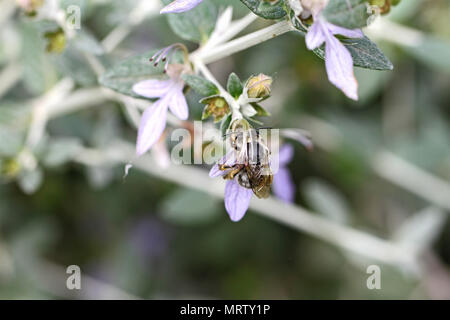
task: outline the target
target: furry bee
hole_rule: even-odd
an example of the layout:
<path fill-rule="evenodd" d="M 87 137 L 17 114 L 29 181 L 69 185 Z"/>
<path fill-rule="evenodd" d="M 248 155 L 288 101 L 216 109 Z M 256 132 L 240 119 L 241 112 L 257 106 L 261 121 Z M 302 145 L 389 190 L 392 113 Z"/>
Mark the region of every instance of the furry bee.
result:
<path fill-rule="evenodd" d="M 269 198 L 271 186 L 273 181 L 273 175 L 270 168 L 269 158 L 270 152 L 268 148 L 264 143 L 259 134 L 259 129 L 249 129 L 236 131 L 229 133 L 231 144 L 236 154 L 236 163 L 232 166 L 223 164 L 218 167 L 223 171 L 229 170 L 223 178 L 230 180 L 236 178 L 239 184 L 243 187 L 248 189 L 252 189 L 253 193 L 259 198 Z"/>

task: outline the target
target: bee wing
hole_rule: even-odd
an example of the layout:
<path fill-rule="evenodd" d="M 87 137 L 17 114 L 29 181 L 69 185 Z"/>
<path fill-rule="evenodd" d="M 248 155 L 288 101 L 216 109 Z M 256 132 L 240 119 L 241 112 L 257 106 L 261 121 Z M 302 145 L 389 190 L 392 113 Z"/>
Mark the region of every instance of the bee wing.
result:
<path fill-rule="evenodd" d="M 259 198 L 268 198 L 270 194 L 271 187 L 273 179 L 273 175 L 263 175 L 260 180 L 258 184 L 254 185 L 252 189 L 255 195 Z"/>

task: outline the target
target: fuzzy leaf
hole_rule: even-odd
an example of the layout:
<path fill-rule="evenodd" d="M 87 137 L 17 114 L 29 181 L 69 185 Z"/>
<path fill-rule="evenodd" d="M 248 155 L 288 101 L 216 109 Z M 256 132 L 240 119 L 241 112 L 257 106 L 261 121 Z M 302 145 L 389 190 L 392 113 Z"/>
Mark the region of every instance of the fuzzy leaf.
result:
<path fill-rule="evenodd" d="M 235 98 L 237 99 L 243 92 L 243 87 L 241 81 L 238 76 L 234 73 L 231 73 L 228 79 L 227 87 L 227 91 Z"/>
<path fill-rule="evenodd" d="M 203 96 L 212 96 L 218 94 L 219 92 L 218 88 L 211 82 L 204 78 L 200 76 L 194 75 L 190 75 L 186 74 L 182 76 L 182 78 L 186 83 L 188 85 L 195 91 L 199 94 Z"/>
<path fill-rule="evenodd" d="M 389 59 L 387 58 L 374 42 L 372 42 L 368 37 L 364 37 L 359 39 L 345 39 L 341 41 L 350 52 L 352 56 L 354 65 L 358 67 L 375 70 L 392 70 L 393 66 Z M 321 48 L 315 49 L 314 52 L 320 57 L 324 60 L 324 51 L 322 46 Z"/>
<path fill-rule="evenodd" d="M 240 0 L 244 4 L 252 11 L 257 15 L 263 18 L 268 19 L 275 20 L 283 18 L 287 14 L 283 7 L 283 1 L 281 0 L 274 4 L 268 2 L 263 0 Z"/>
<path fill-rule="evenodd" d="M 364 0 L 334 0 L 330 1 L 326 8 L 323 10 L 323 14 L 328 22 L 349 29 L 354 29 L 361 28 L 367 26 L 369 15 L 367 8 L 368 8 L 368 2 Z"/>
<path fill-rule="evenodd" d="M 271 114 L 260 105 L 256 103 L 251 103 L 252 107 L 256 110 L 257 113 L 256 116 L 271 116 Z"/>
<path fill-rule="evenodd" d="M 168 21 L 171 28 L 177 35 L 184 39 L 198 43 L 205 43 L 214 29 L 216 23 L 218 12 L 217 6 L 213 3 L 209 1 L 205 1 L 188 12 L 182 13 L 167 14 Z M 163 0 L 165 5 L 169 4 L 173 0 Z"/>
<path fill-rule="evenodd" d="M 140 81 L 146 80 L 150 78 L 161 77 L 164 75 L 164 66 L 161 64 L 155 67 L 149 60 L 156 52 L 158 50 L 153 50 L 153 51 L 127 59 L 107 70 L 105 72 L 99 79 L 99 83 L 104 86 L 123 94 L 138 98 L 144 98 L 133 92 L 132 88 L 134 84 Z"/>

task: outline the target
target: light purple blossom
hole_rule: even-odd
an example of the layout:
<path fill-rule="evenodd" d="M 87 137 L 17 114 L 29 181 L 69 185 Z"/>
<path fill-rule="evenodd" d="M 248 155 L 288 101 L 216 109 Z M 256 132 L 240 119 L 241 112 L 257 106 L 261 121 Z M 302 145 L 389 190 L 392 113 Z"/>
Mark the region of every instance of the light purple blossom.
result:
<path fill-rule="evenodd" d="M 295 193 L 295 185 L 292 179 L 292 177 L 287 167 L 293 158 L 294 154 L 294 150 L 293 146 L 289 144 L 285 144 L 280 148 L 279 155 L 279 167 L 278 172 L 274 175 L 273 182 L 272 186 L 274 194 L 280 199 L 286 202 L 292 203 L 294 201 Z"/>
<path fill-rule="evenodd" d="M 243 218 L 245 214 L 248 209 L 251 198 L 253 194 L 252 190 L 240 186 L 236 179 L 226 181 L 225 194 L 225 207 L 230 217 L 233 222 L 238 222 Z"/>
<path fill-rule="evenodd" d="M 180 13 L 188 11 L 192 9 L 201 3 L 204 0 L 176 0 L 171 3 L 163 8 L 160 12 L 161 14 L 170 13 Z"/>
<path fill-rule="evenodd" d="M 360 29 L 351 30 L 331 24 L 318 14 L 313 24 L 310 28 L 306 36 L 306 45 L 310 51 L 319 47 L 325 42 L 325 56 L 326 68 L 329 80 L 333 84 L 342 91 L 350 98 L 354 100 L 358 100 L 358 83 L 354 75 L 353 68 L 353 58 L 348 50 L 334 35 L 338 34 L 350 38 L 360 38 L 364 36 Z"/>
<path fill-rule="evenodd" d="M 251 189 L 245 188 L 240 185 L 235 178 L 231 180 L 227 180 L 225 188 L 224 200 L 226 210 L 232 221 L 237 222 L 243 218 L 249 206 L 253 193 Z M 274 176 L 273 185 L 274 189 L 273 190 L 277 197 L 286 202 L 293 202 L 295 191 L 295 187 L 290 174 L 286 167 L 293 157 L 293 147 L 288 144 L 282 147 L 279 154 L 279 170 Z M 209 174 L 212 178 L 226 175 L 232 169 L 226 170 L 220 170 L 219 164 L 225 165 L 231 167 L 237 163 L 235 152 L 236 151 L 232 150 L 217 162 L 220 163 L 213 166 Z"/>
<path fill-rule="evenodd" d="M 226 210 L 230 217 L 233 222 L 237 222 L 241 220 L 244 216 L 249 206 L 250 200 L 253 194 L 253 190 L 242 187 L 236 180 L 237 179 L 233 179 L 226 182 L 224 201 Z M 236 164 L 235 150 L 232 150 L 224 156 L 218 163 L 223 164 L 231 167 Z M 217 164 L 212 167 L 209 174 L 211 178 L 222 176 L 229 172 L 229 170 L 220 170 L 218 164 Z"/>
<path fill-rule="evenodd" d="M 161 60 L 167 61 L 165 69 L 167 74 L 169 75 L 169 79 L 165 80 L 154 79 L 146 80 L 136 83 L 133 87 L 134 92 L 146 98 L 159 98 L 151 107 L 146 109 L 141 119 L 138 132 L 137 145 L 137 154 L 141 155 L 148 151 L 160 138 L 165 128 L 168 109 L 180 120 L 187 120 L 189 113 L 187 103 L 183 93 L 184 83 L 181 76 L 185 69 L 185 65 L 177 64 L 168 64 L 167 56 L 174 46 L 159 51 L 151 60 L 152 62 L 156 56 L 157 58 L 155 65 Z"/>

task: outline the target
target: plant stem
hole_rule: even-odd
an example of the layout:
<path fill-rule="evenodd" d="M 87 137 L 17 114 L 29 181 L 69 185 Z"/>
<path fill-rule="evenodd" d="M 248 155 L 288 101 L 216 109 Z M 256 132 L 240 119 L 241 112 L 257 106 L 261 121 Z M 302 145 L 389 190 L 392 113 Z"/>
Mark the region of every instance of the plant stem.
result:
<path fill-rule="evenodd" d="M 261 215 L 297 230 L 306 232 L 333 245 L 363 256 L 389 264 L 405 267 L 415 272 L 416 262 L 415 251 L 392 242 L 378 238 L 369 234 L 338 224 L 296 205 L 288 204 L 272 198 L 261 200 L 254 197 L 249 207 Z M 192 166 L 171 165 L 165 170 L 161 170 L 151 155 L 144 155 L 134 161 L 133 166 L 146 173 L 191 189 L 199 190 L 219 199 L 224 199 L 223 184 L 219 179 L 211 179 L 204 170 Z M 118 163 L 125 164 L 130 162 L 129 155 L 134 153 L 134 146 L 126 142 L 111 143 L 111 147 L 106 150 L 98 150 L 86 149 L 78 154 L 75 161 L 88 166 L 101 166 L 107 164 Z"/>
<path fill-rule="evenodd" d="M 207 79 L 216 85 L 220 92 L 220 94 L 226 101 L 231 108 L 233 115 L 233 119 L 240 119 L 243 117 L 240 111 L 240 106 L 236 100 L 228 93 L 215 78 L 203 62 L 199 60 L 194 60 L 194 65 L 205 77 Z"/>
<path fill-rule="evenodd" d="M 59 81 L 51 90 L 36 101 L 33 107 L 31 124 L 29 128 L 26 141 L 26 145 L 31 149 L 35 147 L 40 140 L 44 134 L 47 121 L 49 117 L 49 110 L 53 107 L 59 104 L 62 100 L 66 98 L 75 85 L 74 81 L 70 78 L 66 77 Z"/>
<path fill-rule="evenodd" d="M 450 184 L 444 180 L 432 175 L 425 171 L 413 165 L 392 153 L 388 151 L 379 151 L 372 161 L 373 170 L 380 176 L 389 181 L 417 195 L 442 208 L 450 211 Z"/>
<path fill-rule="evenodd" d="M 249 48 L 293 30 L 294 29 L 290 22 L 286 20 L 249 34 L 213 48 L 207 51 L 198 51 L 191 54 L 191 59 L 194 61 L 201 61 L 206 64 L 219 60 Z"/>
<path fill-rule="evenodd" d="M 241 19 L 236 21 L 232 23 L 229 27 L 224 33 L 217 37 L 213 37 L 203 46 L 198 49 L 194 54 L 200 54 L 200 52 L 205 52 L 218 45 L 222 44 L 227 41 L 233 38 L 258 18 L 255 14 L 251 12 Z"/>

